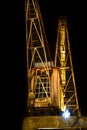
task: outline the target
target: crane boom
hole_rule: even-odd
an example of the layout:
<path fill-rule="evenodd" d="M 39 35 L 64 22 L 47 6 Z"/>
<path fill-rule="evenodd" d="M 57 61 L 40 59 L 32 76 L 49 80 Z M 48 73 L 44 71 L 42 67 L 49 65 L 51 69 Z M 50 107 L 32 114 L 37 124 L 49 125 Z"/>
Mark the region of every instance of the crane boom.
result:
<path fill-rule="evenodd" d="M 48 66 L 51 66 L 49 48 L 48 49 L 48 44 L 42 19 L 38 2 L 37 0 L 27 0 L 26 2 L 25 0 L 26 23 L 26 42 L 27 60 L 27 68 L 28 86 L 28 93 L 27 108 L 31 109 L 29 108 L 33 105 L 32 104 L 34 105 L 34 98 L 39 98 L 40 94 L 36 91 L 40 91 L 39 90 L 41 84 L 43 91 L 44 89 L 44 93 L 48 98 L 48 93 L 46 91 L 43 83 L 42 80 L 44 80 L 44 77 L 45 76 L 49 83 L 50 81 L 50 76 Z M 45 75 L 43 76 L 41 75 Z"/>
<path fill-rule="evenodd" d="M 58 28 L 57 37 L 56 44 L 55 59 L 54 64 L 56 68 L 57 66 L 60 70 L 61 84 L 63 95 L 63 97 L 65 109 L 69 109 L 74 115 L 79 115 L 80 117 L 80 113 L 79 108 L 77 95 L 76 90 L 76 86 L 75 81 L 73 68 L 71 55 L 70 46 L 69 36 L 68 34 L 67 19 L 66 17 L 60 17 L 58 21 Z"/>

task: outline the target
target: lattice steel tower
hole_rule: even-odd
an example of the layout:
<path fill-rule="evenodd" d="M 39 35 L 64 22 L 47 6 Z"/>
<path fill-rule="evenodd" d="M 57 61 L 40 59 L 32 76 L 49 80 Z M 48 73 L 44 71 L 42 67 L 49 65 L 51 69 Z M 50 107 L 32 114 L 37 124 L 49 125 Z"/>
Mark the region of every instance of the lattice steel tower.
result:
<path fill-rule="evenodd" d="M 56 44 L 55 59 L 54 65 L 60 69 L 61 85 L 63 93 L 63 101 L 64 105 L 62 109 L 64 110 L 67 109 L 71 111 L 73 115 L 79 115 L 80 117 L 80 113 L 79 108 L 77 95 L 76 88 L 74 73 L 73 67 L 71 54 L 70 47 L 70 43 L 69 36 L 68 32 L 67 19 L 66 17 L 60 17 L 58 21 L 58 28 L 57 37 Z"/>
<path fill-rule="evenodd" d="M 38 1 L 36 0 L 27 0 L 25 4 L 26 14 L 26 39 L 27 57 L 27 67 L 28 85 L 28 93 L 27 108 L 30 113 L 31 114 L 35 114 L 35 110 L 32 109 L 34 108 L 39 108 L 44 105 L 46 105 L 46 101 L 45 101 L 47 98 L 47 102 L 50 102 L 50 90 L 49 86 L 50 82 L 50 72 L 49 66 L 51 66 L 50 57 L 50 55 L 47 41 L 44 28 L 42 19 L 39 7 Z M 33 108 L 32 107 L 33 105 Z"/>

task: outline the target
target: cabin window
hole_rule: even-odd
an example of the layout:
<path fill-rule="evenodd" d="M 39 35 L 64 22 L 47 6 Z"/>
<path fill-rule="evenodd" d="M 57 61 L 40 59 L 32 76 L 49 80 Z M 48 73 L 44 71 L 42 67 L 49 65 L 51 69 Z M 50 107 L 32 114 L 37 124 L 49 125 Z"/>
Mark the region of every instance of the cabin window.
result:
<path fill-rule="evenodd" d="M 37 79 L 37 83 L 35 91 L 35 98 L 43 98 L 50 97 L 50 87 L 49 83 L 50 85 L 49 78 L 47 77 L 40 77 L 40 79 Z"/>

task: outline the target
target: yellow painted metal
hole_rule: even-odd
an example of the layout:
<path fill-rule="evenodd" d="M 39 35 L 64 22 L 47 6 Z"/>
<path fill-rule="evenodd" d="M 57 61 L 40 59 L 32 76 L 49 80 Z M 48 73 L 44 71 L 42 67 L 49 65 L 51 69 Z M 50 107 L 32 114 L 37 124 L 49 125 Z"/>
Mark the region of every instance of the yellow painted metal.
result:
<path fill-rule="evenodd" d="M 46 84 L 41 81 L 44 80 L 48 80 L 48 86 L 50 83 L 50 75 L 48 65 L 48 60 L 50 63 L 50 67 L 51 65 L 50 55 L 49 51 L 48 44 L 46 37 L 45 32 L 41 15 L 39 5 L 37 0 L 25 0 L 25 4 L 26 24 L 26 45 L 27 61 L 27 71 L 28 85 L 27 108 L 34 104 L 35 97 L 37 94 L 35 96 L 35 87 L 37 92 L 38 91 L 40 90 L 40 84 L 45 92 L 42 94 L 45 95 L 45 93 L 47 98 L 48 96 L 48 94 L 45 89 L 44 84 Z M 34 94 L 33 98 L 31 99 L 32 96 L 30 95 Z M 37 91 L 37 87 L 39 87 L 39 88 Z M 44 76 L 42 79 L 42 75 Z M 38 95 L 39 97 L 39 94 Z"/>
<path fill-rule="evenodd" d="M 80 112 L 79 108 L 77 95 L 76 88 L 74 73 L 73 67 L 71 54 L 70 47 L 70 43 L 69 36 L 68 32 L 67 19 L 66 17 L 60 17 L 58 20 L 58 30 L 57 35 L 56 46 L 55 55 L 55 59 L 54 63 L 56 68 L 57 66 L 60 70 L 61 83 L 62 91 L 64 96 L 61 95 L 62 99 L 61 102 L 63 99 L 64 103 L 65 108 L 70 110 L 73 114 L 74 115 L 79 115 L 80 117 Z M 62 110 L 62 107 L 61 108 Z"/>

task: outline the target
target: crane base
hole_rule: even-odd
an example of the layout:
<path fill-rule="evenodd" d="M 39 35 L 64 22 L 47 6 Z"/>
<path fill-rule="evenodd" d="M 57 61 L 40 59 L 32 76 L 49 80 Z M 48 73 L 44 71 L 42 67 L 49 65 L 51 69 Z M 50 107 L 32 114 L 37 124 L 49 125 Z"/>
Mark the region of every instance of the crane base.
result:
<path fill-rule="evenodd" d="M 84 116 L 79 117 L 73 116 L 67 119 L 66 119 L 61 116 L 40 116 L 36 117 L 25 117 L 22 124 L 22 130 L 39 130 L 37 129 L 42 130 L 42 129 L 46 130 L 50 129 L 53 130 L 55 129 L 66 130 L 64 129 L 69 130 L 67 129 L 71 130 L 74 129 L 79 130 L 81 127 L 81 130 L 87 130 L 87 117 L 82 117 Z"/>

